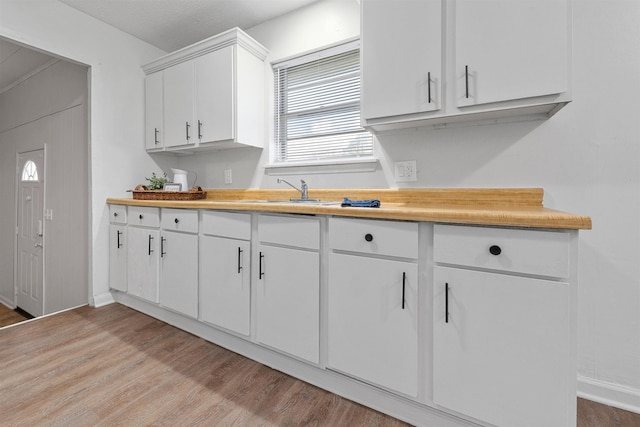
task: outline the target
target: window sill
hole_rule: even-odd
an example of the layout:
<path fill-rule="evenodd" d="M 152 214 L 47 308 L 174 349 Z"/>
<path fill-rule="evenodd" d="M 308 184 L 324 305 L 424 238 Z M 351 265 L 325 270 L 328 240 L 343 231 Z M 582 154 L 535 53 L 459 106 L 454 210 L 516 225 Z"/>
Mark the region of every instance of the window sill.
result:
<path fill-rule="evenodd" d="M 375 158 L 368 158 L 364 159 L 333 160 L 325 162 L 308 162 L 294 163 L 270 164 L 265 166 L 265 175 L 297 175 L 302 173 L 309 174 L 355 173 L 362 172 L 373 172 L 377 170 L 379 164 L 379 160 Z"/>

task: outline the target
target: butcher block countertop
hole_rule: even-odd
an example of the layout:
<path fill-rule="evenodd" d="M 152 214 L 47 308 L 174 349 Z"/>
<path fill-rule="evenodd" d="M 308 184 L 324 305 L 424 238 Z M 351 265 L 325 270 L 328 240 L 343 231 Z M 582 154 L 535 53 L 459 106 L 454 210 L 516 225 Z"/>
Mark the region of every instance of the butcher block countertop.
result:
<path fill-rule="evenodd" d="M 293 203 L 265 203 L 260 200 L 286 200 L 299 197 L 299 192 L 287 189 L 210 189 L 206 190 L 206 199 L 189 201 L 143 200 L 128 198 L 108 198 L 107 203 L 114 204 L 159 207 L 271 212 L 283 213 L 328 215 L 365 218 L 420 221 L 467 224 L 562 229 L 592 229 L 591 217 L 544 208 L 542 203 L 544 192 L 543 188 L 465 189 L 441 189 L 421 188 L 417 189 L 309 189 L 309 198 L 340 202 L 346 197 L 352 200 L 376 199 L 381 201 L 380 208 L 341 207 L 340 204 L 324 205 Z"/>

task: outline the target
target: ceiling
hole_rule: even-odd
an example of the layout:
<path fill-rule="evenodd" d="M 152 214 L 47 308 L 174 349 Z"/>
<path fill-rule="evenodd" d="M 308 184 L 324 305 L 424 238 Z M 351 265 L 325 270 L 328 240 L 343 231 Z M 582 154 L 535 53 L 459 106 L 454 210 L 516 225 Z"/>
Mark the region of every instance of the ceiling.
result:
<path fill-rule="evenodd" d="M 167 52 L 171 52 L 234 27 L 246 29 L 313 3 L 319 0 L 58 0 L 69 6 L 134 36 Z M 0 39 L 0 94 L 55 58 L 50 56 L 4 40 Z"/>

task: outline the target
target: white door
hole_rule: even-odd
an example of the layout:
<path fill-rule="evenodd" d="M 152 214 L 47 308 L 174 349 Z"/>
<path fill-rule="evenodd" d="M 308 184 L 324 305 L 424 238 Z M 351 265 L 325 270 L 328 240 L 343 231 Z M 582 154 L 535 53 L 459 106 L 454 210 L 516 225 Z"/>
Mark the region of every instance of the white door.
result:
<path fill-rule="evenodd" d="M 248 336 L 250 332 L 250 245 L 248 241 L 209 236 L 204 236 L 201 240 L 200 289 L 200 315 L 203 320 L 241 334 Z"/>
<path fill-rule="evenodd" d="M 228 46 L 198 58 L 195 63 L 196 71 L 196 94 L 195 92 L 197 120 L 195 124 L 196 128 L 194 132 L 201 143 L 234 139 L 233 119 L 234 115 L 234 81 L 233 77 L 234 69 L 234 47 Z"/>
<path fill-rule="evenodd" d="M 364 380 L 416 397 L 418 390 L 418 376 L 417 263 L 332 253 L 330 254 L 328 319 L 328 366 Z"/>
<path fill-rule="evenodd" d="M 319 363 L 319 256 L 317 252 L 259 245 L 258 249 L 257 314 L 257 338 L 259 342 L 314 363 Z"/>
<path fill-rule="evenodd" d="M 17 229 L 18 233 L 17 246 L 17 306 L 36 317 L 43 315 L 44 237 L 43 209 L 44 195 L 44 149 L 37 150 L 18 154 L 17 199 Z"/>
<path fill-rule="evenodd" d="M 572 378 L 566 374 L 571 371 L 569 364 L 571 356 L 569 309 L 569 287 L 567 283 L 530 278 L 444 267 L 436 267 L 434 271 L 434 320 L 433 399 L 436 404 L 498 426 L 567 426 L 572 402 L 567 401 L 567 391 L 575 381 L 575 371 Z"/>

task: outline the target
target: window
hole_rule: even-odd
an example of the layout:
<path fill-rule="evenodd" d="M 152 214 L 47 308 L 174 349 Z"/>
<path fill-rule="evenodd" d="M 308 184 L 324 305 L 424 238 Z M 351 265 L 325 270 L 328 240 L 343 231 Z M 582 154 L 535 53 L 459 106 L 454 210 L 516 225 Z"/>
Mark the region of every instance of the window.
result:
<path fill-rule="evenodd" d="M 360 126 L 360 63 L 358 42 L 356 41 L 289 60 L 274 65 L 275 87 L 275 133 L 272 163 L 318 162 L 316 161 L 369 157 L 373 156 L 373 139 L 371 134 Z"/>
<path fill-rule="evenodd" d="M 25 164 L 23 168 L 22 175 L 22 181 L 38 181 L 38 173 L 36 164 L 32 161 L 28 160 Z"/>

